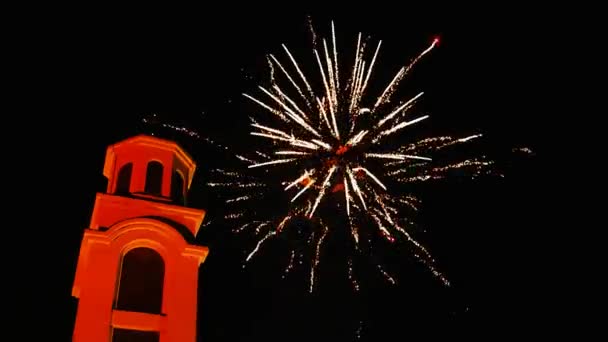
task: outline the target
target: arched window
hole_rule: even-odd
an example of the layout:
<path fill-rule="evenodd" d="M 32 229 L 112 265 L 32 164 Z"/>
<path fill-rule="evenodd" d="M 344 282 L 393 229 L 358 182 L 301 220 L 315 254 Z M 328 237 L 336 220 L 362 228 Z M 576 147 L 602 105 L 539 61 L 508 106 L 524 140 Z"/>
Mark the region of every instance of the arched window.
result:
<path fill-rule="evenodd" d="M 171 196 L 174 202 L 181 205 L 185 205 L 185 200 L 184 191 L 185 193 L 184 184 L 184 180 L 180 172 L 174 171 L 173 173 L 171 187 Z"/>
<path fill-rule="evenodd" d="M 120 273 L 116 302 L 116 309 L 120 310 L 140 312 L 155 314 L 161 314 L 162 306 L 164 275 L 165 268 L 163 259 L 157 252 L 149 248 L 135 248 L 126 253 L 123 258 Z"/>
<path fill-rule="evenodd" d="M 132 163 L 127 163 L 121 167 L 118 173 L 115 193 L 120 194 L 128 194 L 130 189 L 131 178 L 133 165 Z"/>
<path fill-rule="evenodd" d="M 142 331 L 122 329 L 114 328 L 112 334 L 112 342 L 158 342 L 160 339 L 159 332 L 153 331 Z"/>
<path fill-rule="evenodd" d="M 160 162 L 154 161 L 150 161 L 147 166 L 145 186 L 145 192 L 149 194 L 156 195 L 161 195 L 162 186 L 163 166 Z"/>

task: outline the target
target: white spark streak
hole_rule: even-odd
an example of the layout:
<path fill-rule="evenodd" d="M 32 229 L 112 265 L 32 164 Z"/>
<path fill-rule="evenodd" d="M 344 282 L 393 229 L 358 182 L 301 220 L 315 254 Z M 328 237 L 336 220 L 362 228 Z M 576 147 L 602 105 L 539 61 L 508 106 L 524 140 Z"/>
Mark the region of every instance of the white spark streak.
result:
<path fill-rule="evenodd" d="M 387 190 L 386 186 L 372 173 L 367 169 L 363 167 L 358 167 L 353 169 L 353 171 L 363 170 L 368 176 L 369 176 L 379 185 L 385 190 Z"/>
<path fill-rule="evenodd" d="M 284 44 L 281 45 L 289 57 L 292 63 L 296 69 L 302 80 L 305 84 L 310 95 L 314 94 L 311 87 L 296 61 L 292 55 Z"/>
<path fill-rule="evenodd" d="M 415 101 L 421 96 L 425 93 L 421 92 L 403 104 L 398 107 L 392 112 L 378 122 L 376 126 L 378 128 L 401 112 L 403 109 L 407 107 Z"/>
<path fill-rule="evenodd" d="M 293 100 L 290 99 L 288 95 L 283 92 L 277 85 L 274 85 L 273 87 L 281 96 L 282 97 L 289 102 L 289 104 L 299 112 L 303 119 L 308 119 L 308 118 L 307 114 L 302 111 Z"/>
<path fill-rule="evenodd" d="M 324 240 L 329 229 L 325 225 L 324 230 L 324 231 L 322 235 L 317 242 L 317 244 L 315 252 L 315 257 L 314 262 L 311 268 L 310 279 L 310 286 L 309 290 L 311 293 L 314 287 L 315 271 L 318 266 L 320 258 L 320 248 Z"/>
<path fill-rule="evenodd" d="M 261 240 L 259 240 L 256 246 L 252 252 L 247 256 L 246 261 L 247 262 L 257 253 L 261 245 L 268 239 L 276 234 L 276 232 L 275 231 L 271 231 L 265 235 Z"/>
<path fill-rule="evenodd" d="M 323 147 L 328 150 L 331 150 L 332 146 L 320 140 L 314 139 L 311 140 L 311 141 L 322 147 Z"/>
<path fill-rule="evenodd" d="M 275 160 L 267 162 L 257 164 L 249 165 L 248 168 L 253 168 L 258 167 L 275 164 L 287 163 L 292 161 L 297 160 L 294 158 L 290 158 L 292 159 L 285 159 Z"/>
<path fill-rule="evenodd" d="M 477 135 L 472 135 L 467 137 L 458 139 L 457 141 L 460 142 L 466 142 L 468 141 L 482 136 L 482 134 L 475 134 Z"/>
<path fill-rule="evenodd" d="M 303 174 L 298 178 L 289 184 L 284 190 L 287 190 L 292 187 L 296 185 L 303 180 L 309 177 L 313 173 L 306 170 L 305 170 Z"/>
<path fill-rule="evenodd" d="M 255 132 L 251 132 L 250 134 L 255 136 L 259 136 L 269 138 L 275 140 L 287 141 L 288 142 L 292 145 L 315 150 L 319 148 L 318 146 L 312 143 L 294 138 L 287 138 L 270 134 Z"/>
<path fill-rule="evenodd" d="M 291 202 L 293 202 L 302 194 L 312 186 L 315 182 L 315 180 L 310 180 L 308 184 L 302 189 L 292 198 Z"/>
<path fill-rule="evenodd" d="M 360 142 L 363 138 L 369 132 L 366 130 L 362 130 L 364 131 L 361 131 L 351 138 L 347 143 L 347 145 L 349 145 L 353 146 Z"/>
<path fill-rule="evenodd" d="M 327 114 L 324 108 L 324 104 L 318 97 L 316 98 L 319 108 L 320 112 L 320 116 L 322 117 L 328 128 L 332 134 L 332 135 L 336 136 L 330 123 L 328 119 Z"/>
<path fill-rule="evenodd" d="M 338 57 L 336 45 L 336 40 L 334 23 L 333 21 L 331 22 L 332 34 L 333 50 L 334 60 L 335 76 L 336 82 L 335 80 L 336 85 L 336 89 L 340 89 L 339 82 L 339 76 L 338 61 Z"/>
<path fill-rule="evenodd" d="M 235 198 L 226 200 L 226 203 L 229 203 L 243 201 L 249 199 L 250 197 L 249 195 L 246 195 Z"/>
<path fill-rule="evenodd" d="M 282 107 L 285 109 L 287 115 L 291 118 L 297 123 L 305 129 L 312 133 L 316 136 L 320 137 L 321 136 L 316 130 L 306 123 L 304 119 L 298 115 L 288 106 L 282 101 L 263 87 L 261 86 L 257 86 Z"/>
<path fill-rule="evenodd" d="M 276 151 L 275 154 L 278 155 L 308 155 L 311 153 L 306 152 L 296 151 Z"/>
<path fill-rule="evenodd" d="M 336 166 L 334 166 L 330 168 L 330 169 L 327 176 L 324 181 L 322 185 L 321 189 L 317 198 L 308 216 L 309 216 L 310 219 L 314 213 L 315 210 L 322 198 L 328 185 L 332 175 L 336 168 Z"/>
<path fill-rule="evenodd" d="M 329 108 L 334 130 L 333 133 L 335 137 L 339 139 L 339 132 L 337 126 L 334 110 L 331 99 L 332 97 L 331 93 L 325 74 L 323 66 L 318 53 L 317 50 L 314 50 L 315 55 L 319 66 L 322 78 L 326 93 L 326 97 L 330 102 Z"/>
<path fill-rule="evenodd" d="M 394 88 L 420 59 L 435 47 L 439 40 L 435 39 L 430 46 L 421 53 L 415 58 L 411 61 L 407 67 L 402 67 L 395 76 L 383 92 L 378 98 L 374 106 L 374 110 L 383 103 L 387 103 L 394 90 Z"/>
<path fill-rule="evenodd" d="M 243 96 L 253 101 L 259 105 L 266 109 L 270 112 L 276 115 L 282 119 L 283 121 L 288 122 L 289 120 L 279 111 L 271 107 L 259 100 L 243 92 Z"/>
<path fill-rule="evenodd" d="M 431 158 L 412 155 L 399 154 L 389 153 L 382 154 L 374 153 L 368 153 L 364 155 L 367 157 L 377 158 L 392 159 L 398 160 L 413 159 L 428 160 L 428 161 L 432 160 Z"/>
<path fill-rule="evenodd" d="M 284 132 L 280 130 L 269 127 L 255 123 L 251 124 L 251 126 L 264 130 L 269 131 L 269 132 L 278 134 L 288 139 L 293 139 L 293 136 L 291 136 Z"/>
<path fill-rule="evenodd" d="M 300 95 L 305 101 L 310 108 L 310 102 L 309 104 L 308 99 L 304 94 L 301 89 L 293 79 L 291 76 L 285 69 L 282 65 L 276 58 L 275 56 L 271 54 L 270 56 L 272 59 L 279 67 L 283 73 L 288 79 Z"/>
<path fill-rule="evenodd" d="M 371 62 L 366 76 L 361 89 L 361 92 L 364 92 L 367 86 L 368 81 L 371 75 L 372 71 L 374 65 L 379 51 L 381 46 L 382 41 L 380 40 L 378 43 L 378 44 Z"/>
<path fill-rule="evenodd" d="M 383 137 L 387 136 L 399 130 L 416 123 L 426 119 L 430 116 L 429 115 L 425 115 L 425 116 L 420 117 L 410 121 L 400 123 L 387 130 L 381 132 L 373 141 L 373 143 L 375 143 Z"/>
<path fill-rule="evenodd" d="M 353 190 L 358 195 L 365 210 L 367 209 L 363 196 L 357 183 L 354 176 L 349 168 L 347 166 L 346 171 L 347 173 L 351 182 L 352 188 L 353 186 Z"/>
<path fill-rule="evenodd" d="M 347 216 L 351 217 L 350 216 L 350 198 L 348 184 L 346 177 L 345 177 L 343 181 L 345 193 L 346 202 Z"/>

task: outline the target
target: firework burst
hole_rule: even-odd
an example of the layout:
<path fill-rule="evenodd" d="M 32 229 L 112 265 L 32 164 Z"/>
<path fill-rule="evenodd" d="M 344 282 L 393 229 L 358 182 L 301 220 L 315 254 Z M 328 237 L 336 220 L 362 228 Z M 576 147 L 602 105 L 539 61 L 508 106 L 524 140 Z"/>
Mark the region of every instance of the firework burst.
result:
<path fill-rule="evenodd" d="M 288 62 L 281 62 L 275 55 L 270 55 L 271 83 L 269 87 L 259 86 L 260 97 L 244 93 L 245 97 L 264 109 L 276 119 L 275 124 L 263 124 L 252 118 L 250 134 L 267 140 L 273 151 L 273 157 L 257 152 L 264 159 L 250 164 L 247 168 L 284 168 L 283 173 L 294 173 L 294 178 L 283 183 L 285 191 L 290 194 L 291 212 L 283 217 L 280 223 L 261 238 L 247 259 L 252 257 L 267 240 L 281 233 L 288 219 L 298 216 L 317 221 L 322 228 L 312 240 L 314 251 L 310 274 L 310 291 L 314 286 L 316 269 L 319 263 L 319 253 L 326 236 L 332 229 L 324 223 L 316 211 L 330 193 L 342 192 L 346 218 L 356 250 L 360 249 L 360 230 L 365 226 L 377 232 L 390 243 L 394 243 L 399 236 L 411 246 L 412 254 L 447 286 L 448 281 L 436 268 L 429 252 L 411 236 L 407 229 L 408 223 L 403 217 L 403 206 L 416 211 L 418 200 L 413 196 L 394 192 L 384 183 L 410 183 L 442 178 L 452 169 L 467 168 L 477 173 L 489 165 L 488 161 L 470 160 L 439 166 L 432 163 L 432 152 L 455 144 L 467 142 L 481 136 L 477 134 L 461 138 L 443 137 L 427 138 L 414 143 L 388 150 L 386 142 L 409 127 L 428 119 L 429 115 L 411 116 L 413 106 L 421 99 L 423 92 L 402 100 L 394 100 L 393 95 L 400 82 L 418 62 L 439 44 L 438 37 L 408 64 L 400 69 L 380 94 L 369 95 L 368 86 L 380 51 L 381 41 L 374 48 L 370 60 L 360 32 L 354 51 L 354 64 L 343 68 L 349 71 L 349 77 L 343 77 L 345 73 L 340 67 L 336 43 L 335 28 L 332 21 L 330 42 L 322 38 L 322 47 L 312 49 L 322 86 L 316 91 L 298 63 L 286 46 L 282 46 Z M 349 259 L 349 274 L 355 290 L 359 287 L 352 275 L 353 261 Z M 396 282 L 379 264 L 378 269 L 390 283 Z M 286 85 L 279 84 L 279 76 L 283 76 Z M 390 162 L 378 166 L 377 159 Z"/>
<path fill-rule="evenodd" d="M 481 134 L 458 137 L 445 136 L 429 137 L 413 142 L 399 145 L 404 133 L 427 120 L 430 115 L 414 115 L 415 104 L 423 98 L 423 91 L 404 99 L 394 99 L 395 91 L 414 66 L 439 45 L 439 38 L 435 39 L 406 65 L 401 68 L 378 93 L 370 90 L 382 42 L 368 50 L 360 32 L 353 47 L 354 63 L 347 65 L 340 64 L 336 43 L 335 26 L 331 23 L 331 40 L 316 39 L 312 53 L 315 63 L 315 73 L 306 73 L 286 46 L 282 46 L 282 56 L 269 55 L 270 84 L 258 87 L 259 92 L 242 94 L 262 110 L 260 114 L 250 118 L 251 135 L 258 139 L 259 145 L 252 146 L 247 156 L 236 155 L 244 167 L 236 170 L 214 169 L 213 174 L 219 178 L 207 184 L 221 190 L 227 196 L 225 204 L 229 211 L 223 217 L 237 233 L 248 232 L 257 239 L 245 257 L 244 266 L 269 243 L 297 228 L 300 244 L 310 248 L 292 247 L 283 276 L 288 274 L 310 255 L 309 290 L 313 291 L 318 274 L 318 268 L 324 243 L 337 227 L 335 216 L 343 216 L 338 226 L 347 226 L 355 254 L 370 255 L 371 243 L 379 238 L 391 244 L 402 243 L 421 264 L 446 286 L 450 283 L 437 268 L 429 251 L 413 237 L 411 214 L 418 210 L 421 201 L 405 186 L 449 177 L 455 171 L 474 177 L 491 172 L 492 162 L 482 157 L 449 162 L 433 159 L 436 153 L 480 138 Z M 268 188 L 279 187 L 288 200 L 283 215 L 277 214 L 278 209 L 266 216 L 252 215 L 264 200 Z M 356 292 L 359 288 L 352 256 L 348 261 L 348 276 Z M 378 263 L 374 267 L 388 282 L 395 284 L 397 280 Z M 260 178 L 257 169 L 267 172 Z M 304 230 L 301 222 L 309 223 Z"/>

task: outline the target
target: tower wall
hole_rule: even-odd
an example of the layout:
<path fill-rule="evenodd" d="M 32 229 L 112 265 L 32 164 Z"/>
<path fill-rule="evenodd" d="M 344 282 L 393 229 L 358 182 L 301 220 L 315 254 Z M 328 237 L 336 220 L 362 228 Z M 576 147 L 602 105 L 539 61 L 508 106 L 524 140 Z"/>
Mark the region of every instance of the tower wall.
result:
<path fill-rule="evenodd" d="M 131 333 L 148 334 L 151 341 L 170 342 L 195 341 L 198 276 L 198 268 L 208 254 L 208 248 L 187 243 L 197 234 L 205 213 L 201 210 L 183 207 L 172 203 L 171 194 L 171 175 L 176 171 L 183 173 L 186 187 L 190 185 L 195 166 L 189 157 L 174 143 L 151 137 L 139 136 L 124 141 L 108 148 L 104 173 L 108 179 L 108 194 L 98 194 L 89 227 L 83 237 L 72 294 L 79 299 L 73 341 L 80 342 L 120 341 L 119 333 Z M 158 254 L 162 260 L 162 288 L 160 312 L 146 312 L 135 309 L 126 310 L 117 306 L 119 293 L 125 296 L 124 290 L 131 279 L 123 267 L 126 254 L 140 248 L 146 248 Z M 146 165 L 151 159 L 163 163 L 162 193 L 154 195 L 144 193 Z M 117 178 L 121 167 L 132 162 L 129 193 L 116 195 Z M 132 294 L 146 295 L 145 282 L 142 288 Z M 134 262 L 147 262 L 136 258 Z"/>

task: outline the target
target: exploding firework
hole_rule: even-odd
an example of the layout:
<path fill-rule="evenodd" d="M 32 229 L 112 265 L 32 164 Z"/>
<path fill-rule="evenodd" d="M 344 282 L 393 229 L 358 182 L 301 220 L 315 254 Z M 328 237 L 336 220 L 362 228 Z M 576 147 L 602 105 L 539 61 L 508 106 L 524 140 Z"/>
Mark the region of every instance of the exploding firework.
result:
<path fill-rule="evenodd" d="M 354 64 L 346 66 L 339 63 L 334 24 L 331 23 L 331 41 L 316 39 L 312 52 L 315 62 L 316 74 L 306 73 L 286 46 L 282 46 L 284 57 L 269 55 L 270 83 L 259 87 L 259 92 L 243 94 L 246 98 L 263 111 L 251 119 L 251 135 L 258 139 L 259 145 L 252 146 L 249 155 L 235 155 L 244 166 L 236 170 L 215 169 L 212 174 L 218 177 L 207 184 L 222 191 L 229 197 L 224 201 L 229 212 L 222 216 L 238 233 L 247 232 L 257 239 L 243 259 L 245 266 L 270 241 L 297 229 L 299 245 L 309 246 L 308 254 L 300 247 L 292 247 L 284 273 L 284 277 L 302 262 L 306 255 L 311 257 L 308 282 L 310 291 L 314 289 L 322 248 L 339 221 L 341 226 L 347 226 L 355 254 L 368 255 L 376 236 L 392 245 L 402 243 L 438 279 L 448 287 L 449 281 L 437 268 L 429 251 L 413 237 L 411 214 L 417 211 L 421 201 L 414 194 L 404 190 L 403 186 L 446 178 L 455 173 L 474 177 L 491 172 L 492 162 L 482 157 L 449 162 L 434 159 L 434 154 L 480 138 L 481 134 L 458 137 L 445 136 L 429 137 L 405 144 L 399 144 L 405 132 L 428 119 L 430 115 L 414 115 L 414 107 L 423 98 L 423 91 L 404 99 L 394 99 L 395 91 L 414 66 L 439 45 L 439 39 L 435 38 L 425 49 L 397 72 L 381 91 L 373 94 L 370 89 L 382 41 L 369 51 L 359 32 L 354 49 Z M 254 216 L 255 208 L 265 201 L 265 194 L 273 187 L 280 187 L 287 200 L 282 214 L 273 209 L 266 217 Z M 355 275 L 353 257 L 348 262 L 348 276 L 356 292 L 360 287 Z M 391 284 L 397 281 L 378 262 L 375 267 Z M 275 173 L 259 176 L 258 169 Z M 185 130 L 180 127 L 168 126 L 176 130 Z M 343 220 L 335 220 L 338 215 L 343 215 Z M 191 136 L 197 133 L 186 131 Z"/>
<path fill-rule="evenodd" d="M 428 115 L 411 117 L 410 112 L 423 93 L 401 101 L 394 101 L 392 97 L 400 82 L 417 63 L 440 43 L 438 37 L 408 64 L 400 69 L 378 96 L 366 96 L 381 45 L 381 41 L 376 45 L 370 61 L 366 56 L 366 47 L 359 33 L 355 49 L 353 65 L 344 69 L 351 71 L 348 78 L 342 77 L 336 45 L 335 26 L 331 24 L 332 41 L 322 40 L 322 47 L 313 51 L 322 85 L 322 91 L 315 91 L 301 67 L 286 46 L 282 46 L 288 61 L 284 63 L 273 55 L 268 56 L 272 74 L 270 87 L 259 87 L 264 98 L 247 94 L 243 95 L 274 116 L 278 124 L 263 124 L 252 118 L 253 135 L 269 140 L 274 149 L 272 158 L 258 151 L 263 158 L 250 164 L 249 168 L 283 167 L 285 172 L 295 173 L 297 177 L 284 183 L 284 190 L 291 194 L 292 209 L 275 228 L 268 230 L 247 258 L 248 261 L 267 240 L 281 233 L 287 220 L 300 215 L 312 220 L 329 193 L 342 192 L 346 218 L 356 249 L 360 242 L 360 234 L 363 224 L 376 231 L 392 244 L 398 236 L 405 239 L 411 247 L 414 255 L 447 286 L 449 281 L 435 268 L 433 259 L 428 251 L 412 237 L 406 228 L 408 224 L 402 217 L 403 206 L 416 210 L 418 201 L 414 196 L 395 193 L 385 184 L 385 179 L 403 183 L 420 182 L 445 177 L 452 169 L 469 168 L 477 173 L 490 164 L 488 161 L 470 160 L 439 166 L 432 163 L 432 152 L 455 144 L 467 142 L 481 135 L 473 135 L 457 139 L 448 136 L 431 138 L 388 150 L 386 142 L 408 127 L 428 119 Z M 314 241 L 314 255 L 310 273 L 310 288 L 312 292 L 315 280 L 315 270 L 319 263 L 319 251 L 327 234 L 332 229 L 323 223 L 320 214 L 317 221 L 323 228 Z M 378 265 L 378 269 L 391 284 L 396 281 Z M 279 85 L 278 76 L 283 76 L 287 84 Z M 377 159 L 390 161 L 379 167 Z M 349 277 L 352 277 L 352 261 L 349 261 Z M 353 287 L 359 289 L 353 277 Z M 289 90 L 297 95 L 290 97 Z"/>

